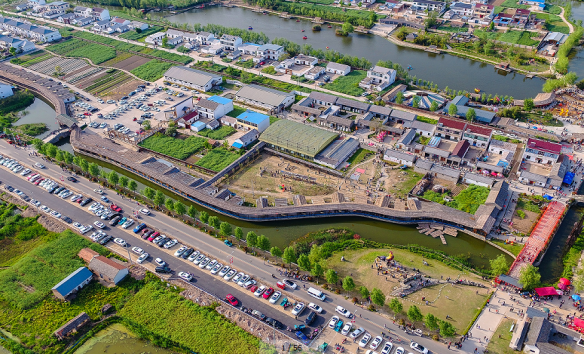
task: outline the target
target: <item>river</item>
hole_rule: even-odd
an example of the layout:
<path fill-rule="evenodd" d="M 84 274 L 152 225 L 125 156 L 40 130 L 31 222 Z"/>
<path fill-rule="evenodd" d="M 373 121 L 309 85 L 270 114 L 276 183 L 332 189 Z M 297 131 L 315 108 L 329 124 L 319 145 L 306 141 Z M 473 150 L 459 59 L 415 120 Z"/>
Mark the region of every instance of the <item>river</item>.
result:
<path fill-rule="evenodd" d="M 49 130 L 35 137 L 42 139 L 48 135 L 54 130 L 59 129 L 59 126 L 55 119 L 56 113 L 52 106 L 42 99 L 35 96 L 35 99 L 32 104 L 25 109 L 27 113 L 24 117 L 20 118 L 13 126 L 17 126 L 25 124 L 40 123 L 45 123 Z"/>
<path fill-rule="evenodd" d="M 196 9 L 168 17 L 171 22 L 184 23 L 217 24 L 245 29 L 252 25 L 254 31 L 263 32 L 270 38 L 282 37 L 300 44 L 309 44 L 316 48 L 329 48 L 351 56 L 365 57 L 374 64 L 379 60 L 390 60 L 406 67 L 410 65 L 414 68 L 411 73 L 422 79 L 432 81 L 441 88 L 448 87 L 472 92 L 476 87 L 488 93 L 511 96 L 520 99 L 537 95 L 541 90 L 544 80 L 538 78 L 528 79 L 523 75 L 513 73 L 504 75 L 497 73 L 492 65 L 487 64 L 446 54 L 438 55 L 432 54 L 416 49 L 399 46 L 377 35 L 353 34 L 346 37 L 335 35 L 335 29 L 324 26 L 320 32 L 312 32 L 312 22 L 305 20 L 299 21 L 281 18 L 275 15 L 265 15 L 242 8 L 211 7 L 201 10 Z M 301 40 L 304 35 L 308 36 L 308 40 Z"/>
<path fill-rule="evenodd" d="M 497 257 L 501 252 L 496 248 L 471 236 L 461 233 L 455 238 L 447 236 L 448 245 L 443 245 L 439 239 L 420 234 L 413 226 L 400 225 L 358 217 L 343 217 L 306 219 L 260 223 L 255 223 L 234 219 L 202 207 L 134 174 L 105 162 L 86 156 L 82 156 L 90 162 L 95 162 L 107 171 L 114 170 L 138 182 L 138 191 L 147 186 L 163 191 L 167 196 L 175 200 L 180 200 L 187 205 L 193 205 L 200 211 L 204 210 L 210 214 L 218 216 L 221 220 L 242 228 L 245 233 L 254 230 L 258 235 L 263 234 L 269 238 L 272 244 L 281 248 L 288 246 L 290 242 L 308 233 L 323 229 L 336 228 L 350 228 L 363 237 L 377 242 L 402 245 L 416 244 L 441 251 L 449 255 L 466 257 L 476 268 L 489 268 L 489 260 Z M 509 256 L 507 261 L 513 261 Z"/>

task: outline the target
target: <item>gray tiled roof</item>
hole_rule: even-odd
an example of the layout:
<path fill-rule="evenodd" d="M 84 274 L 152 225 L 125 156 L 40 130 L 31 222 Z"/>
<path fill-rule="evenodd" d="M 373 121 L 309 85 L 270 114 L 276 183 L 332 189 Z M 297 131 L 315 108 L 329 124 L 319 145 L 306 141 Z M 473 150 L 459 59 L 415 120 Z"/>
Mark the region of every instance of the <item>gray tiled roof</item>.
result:
<path fill-rule="evenodd" d="M 288 97 L 293 96 L 293 94 L 280 91 L 268 88 L 261 86 L 251 84 L 244 86 L 237 92 L 236 96 L 239 97 L 252 100 L 257 102 L 261 102 L 273 106 L 279 106 Z"/>
<path fill-rule="evenodd" d="M 199 86 L 205 86 L 208 82 L 212 80 L 220 77 L 220 76 L 212 74 L 186 67 L 182 66 L 174 66 L 167 70 L 164 76 L 179 80 L 185 81 Z"/>
<path fill-rule="evenodd" d="M 198 101 L 197 106 L 200 107 L 214 111 L 215 110 L 219 107 L 219 103 L 205 99 L 202 99 Z"/>
<path fill-rule="evenodd" d="M 361 110 L 367 111 L 370 105 L 367 103 L 353 100 L 341 97 L 337 99 L 337 105 L 347 106 L 353 108 Z"/>
<path fill-rule="evenodd" d="M 394 157 L 401 160 L 413 162 L 416 160 L 416 155 L 410 154 L 396 150 L 389 149 L 384 153 L 385 156 Z"/>
<path fill-rule="evenodd" d="M 336 104 L 338 97 L 336 96 L 320 92 L 314 91 L 312 91 L 308 97 L 313 99 L 316 100 L 332 104 Z"/>

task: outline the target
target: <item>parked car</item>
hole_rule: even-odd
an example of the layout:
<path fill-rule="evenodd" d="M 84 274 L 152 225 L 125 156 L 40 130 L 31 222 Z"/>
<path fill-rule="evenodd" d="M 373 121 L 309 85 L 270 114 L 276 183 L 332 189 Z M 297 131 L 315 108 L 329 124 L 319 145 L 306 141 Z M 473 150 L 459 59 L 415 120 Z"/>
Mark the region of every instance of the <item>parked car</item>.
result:
<path fill-rule="evenodd" d="M 368 344 L 372 337 L 370 333 L 366 333 L 359 342 L 359 346 L 363 348 L 365 348 L 367 344 Z"/>
<path fill-rule="evenodd" d="M 226 300 L 233 306 L 237 306 L 239 303 L 238 301 L 233 295 L 229 294 L 226 296 Z"/>
<path fill-rule="evenodd" d="M 193 277 L 190 273 L 186 272 L 179 272 L 177 276 L 184 280 L 188 282 L 192 281 Z"/>
<path fill-rule="evenodd" d="M 275 304 L 281 296 L 281 292 L 280 291 L 276 291 L 270 298 L 269 301 L 271 304 Z"/>
<path fill-rule="evenodd" d="M 319 306 L 314 303 L 309 303 L 308 308 L 318 313 L 322 313 L 323 308 Z"/>
<path fill-rule="evenodd" d="M 312 324 L 317 317 L 316 313 L 312 311 L 311 310 L 308 316 L 307 316 L 305 320 L 305 324 L 308 325 Z"/>
<path fill-rule="evenodd" d="M 335 310 L 338 313 L 348 318 L 351 318 L 351 313 L 343 307 L 341 306 L 337 306 Z"/>
<path fill-rule="evenodd" d="M 334 329 L 336 325 L 339 320 L 339 317 L 337 316 L 333 316 L 329 321 L 328 326 L 330 327 L 328 328 Z"/>
<path fill-rule="evenodd" d="M 419 353 L 426 354 L 428 353 L 428 349 L 419 344 L 420 343 L 415 342 L 411 342 L 410 347 L 410 348 Z"/>
<path fill-rule="evenodd" d="M 298 302 L 295 307 L 291 310 L 292 315 L 296 316 L 300 315 L 303 311 L 305 307 L 305 304 L 301 302 Z"/>

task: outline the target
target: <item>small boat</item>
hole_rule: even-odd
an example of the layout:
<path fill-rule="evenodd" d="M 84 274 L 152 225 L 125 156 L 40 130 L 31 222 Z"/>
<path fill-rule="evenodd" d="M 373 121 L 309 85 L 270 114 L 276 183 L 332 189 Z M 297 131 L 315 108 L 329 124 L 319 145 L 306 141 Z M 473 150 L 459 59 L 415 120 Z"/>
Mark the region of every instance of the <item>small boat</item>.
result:
<path fill-rule="evenodd" d="M 326 49 L 328 50 L 329 48 L 327 45 Z"/>
<path fill-rule="evenodd" d="M 307 38 L 307 36 L 304 36 L 303 39 L 306 40 Z"/>
<path fill-rule="evenodd" d="M 410 65 L 408 65 L 408 70 L 412 70 L 414 68 Z"/>
<path fill-rule="evenodd" d="M 297 18 L 296 22 L 300 22 L 299 18 L 298 20 Z"/>
<path fill-rule="evenodd" d="M 477 88 L 474 89 L 475 93 L 477 93 L 477 94 L 481 92 L 481 90 Z"/>
<path fill-rule="evenodd" d="M 328 28 L 332 28 L 332 25 L 328 25 Z"/>
<path fill-rule="evenodd" d="M 250 26 L 249 25 L 248 30 L 253 30 L 253 28 L 254 27 Z"/>
<path fill-rule="evenodd" d="M 301 32 L 305 32 L 304 28 L 303 30 L 302 28 Z"/>

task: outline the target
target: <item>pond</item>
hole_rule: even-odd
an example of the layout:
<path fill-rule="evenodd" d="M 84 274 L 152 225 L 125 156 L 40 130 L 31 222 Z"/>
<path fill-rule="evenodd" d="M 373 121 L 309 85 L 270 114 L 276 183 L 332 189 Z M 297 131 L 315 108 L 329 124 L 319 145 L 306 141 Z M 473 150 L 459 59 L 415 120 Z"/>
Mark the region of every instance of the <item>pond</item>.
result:
<path fill-rule="evenodd" d="M 75 351 L 75 354 L 101 354 L 105 353 L 112 354 L 130 353 L 153 354 L 170 354 L 176 352 L 158 347 L 147 341 L 140 339 L 121 324 L 113 324 L 104 329 L 91 338 Z"/>
<path fill-rule="evenodd" d="M 56 113 L 52 106 L 39 97 L 35 96 L 33 103 L 28 107 L 24 110 L 28 113 L 24 117 L 20 118 L 17 122 L 12 125 L 17 126 L 25 124 L 40 123 L 45 123 L 49 129 L 41 135 L 35 136 L 41 139 L 49 135 L 51 131 L 59 129 L 59 126 L 55 119 Z"/>

